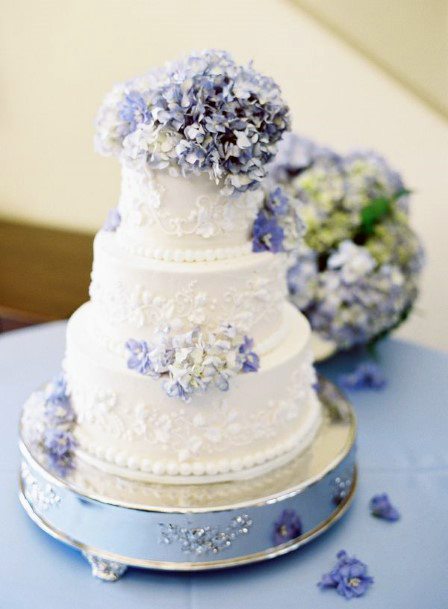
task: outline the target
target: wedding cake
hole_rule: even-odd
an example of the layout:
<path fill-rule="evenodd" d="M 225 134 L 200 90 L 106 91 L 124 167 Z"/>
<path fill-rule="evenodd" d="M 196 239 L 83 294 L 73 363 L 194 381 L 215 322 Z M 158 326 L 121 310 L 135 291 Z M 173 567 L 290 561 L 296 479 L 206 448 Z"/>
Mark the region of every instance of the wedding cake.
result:
<path fill-rule="evenodd" d="M 296 207 L 280 189 L 266 182 L 267 166 L 274 157 L 281 137 L 289 127 L 289 113 L 276 84 L 250 66 L 238 66 L 226 52 L 206 50 L 114 88 L 98 113 L 96 143 L 100 153 L 117 155 L 123 168 L 120 200 L 95 238 L 90 301 L 77 310 L 69 321 L 64 369 L 68 393 L 76 422 L 74 430 L 76 456 L 99 468 L 128 478 L 173 483 L 195 483 L 250 478 L 286 463 L 310 444 L 320 423 L 320 405 L 315 395 L 309 324 L 287 300 L 286 275 L 289 242 L 297 241 L 301 226 Z"/>

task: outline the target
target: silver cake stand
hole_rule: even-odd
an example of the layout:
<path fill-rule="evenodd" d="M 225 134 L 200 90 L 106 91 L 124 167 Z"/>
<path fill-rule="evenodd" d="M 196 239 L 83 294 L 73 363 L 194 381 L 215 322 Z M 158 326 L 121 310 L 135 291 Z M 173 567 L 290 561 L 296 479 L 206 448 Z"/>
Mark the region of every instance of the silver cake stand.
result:
<path fill-rule="evenodd" d="M 352 408 L 332 383 L 320 377 L 319 394 L 323 409 L 323 421 L 311 447 L 285 466 L 259 477 L 243 481 L 196 485 L 166 485 L 132 481 L 99 471 L 78 459 L 67 473 L 52 470 L 48 456 L 34 440 L 36 428 L 22 416 L 20 447 L 22 455 L 20 482 L 20 501 L 30 518 L 48 534 L 80 550 L 91 565 L 93 575 L 112 582 L 122 576 L 128 566 L 153 569 L 192 571 L 238 566 L 276 557 L 296 549 L 324 532 L 346 512 L 352 500 L 356 485 L 356 473 L 354 447 L 356 424 Z"/>

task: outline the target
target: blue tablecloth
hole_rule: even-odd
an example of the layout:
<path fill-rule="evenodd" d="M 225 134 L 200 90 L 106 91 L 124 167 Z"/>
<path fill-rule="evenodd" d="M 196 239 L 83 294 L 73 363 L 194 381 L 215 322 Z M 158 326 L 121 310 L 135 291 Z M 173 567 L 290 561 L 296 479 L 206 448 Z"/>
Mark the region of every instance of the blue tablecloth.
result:
<path fill-rule="evenodd" d="M 359 490 L 353 505 L 346 517 L 326 534 L 293 554 L 262 564 L 219 572 L 183 574 L 129 570 L 123 579 L 111 585 L 92 578 L 87 564 L 80 554 L 45 535 L 28 518 L 19 505 L 17 497 L 17 424 L 21 405 L 29 393 L 59 370 L 64 348 L 65 323 L 55 323 L 0 336 L 0 392 L 1 397 L 0 456 L 0 609 L 120 609 L 138 607 L 161 609 L 273 609 L 334 609 L 347 603 L 333 591 L 322 592 L 315 586 L 321 575 L 333 565 L 336 553 L 343 548 L 367 563 L 376 582 L 366 596 L 350 602 L 365 609 L 448 609 L 448 355 L 408 343 L 395 340 L 386 341 L 379 349 L 379 361 L 388 378 L 386 390 L 350 393 L 359 421 L 358 441 L 360 476 Z M 387 491 L 402 513 L 402 519 L 396 524 L 378 520 L 369 515 L 367 506 L 371 495 Z M 320 369 L 331 379 L 355 366 L 354 356 L 346 355 L 325 363 Z"/>

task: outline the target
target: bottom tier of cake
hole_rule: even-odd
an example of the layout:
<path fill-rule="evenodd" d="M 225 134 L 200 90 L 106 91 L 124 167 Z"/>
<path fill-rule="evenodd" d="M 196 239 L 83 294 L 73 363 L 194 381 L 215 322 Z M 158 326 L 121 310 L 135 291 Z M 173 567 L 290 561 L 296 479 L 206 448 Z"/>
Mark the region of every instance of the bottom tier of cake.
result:
<path fill-rule="evenodd" d="M 262 357 L 259 371 L 254 374 L 241 374 L 231 379 L 230 391 L 222 392 L 214 388 L 186 403 L 166 395 L 160 382 L 127 369 L 125 360 L 116 352 L 111 352 L 96 335 L 90 303 L 87 303 L 76 312 L 69 322 L 65 366 L 73 408 L 77 417 L 76 432 L 79 457 L 91 461 L 98 468 L 130 478 L 171 483 L 194 483 L 241 479 L 259 475 L 286 462 L 310 445 L 320 423 L 320 405 L 314 390 L 315 378 L 310 347 L 310 331 L 307 321 L 288 304 L 285 309 L 285 319 L 289 332 L 282 344 Z"/>

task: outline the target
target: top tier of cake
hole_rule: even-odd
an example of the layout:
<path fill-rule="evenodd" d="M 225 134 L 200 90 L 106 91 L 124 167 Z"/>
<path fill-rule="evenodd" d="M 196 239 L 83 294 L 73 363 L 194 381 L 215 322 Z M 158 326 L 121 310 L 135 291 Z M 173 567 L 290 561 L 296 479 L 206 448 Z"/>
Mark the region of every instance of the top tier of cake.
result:
<path fill-rule="evenodd" d="M 238 256 L 251 251 L 251 234 L 253 222 L 262 203 L 263 195 L 260 189 L 243 193 L 238 198 L 221 195 L 219 186 L 205 174 L 197 176 L 193 175 L 186 179 L 182 177 L 172 177 L 167 171 L 153 171 L 148 168 L 133 168 L 124 164 L 122 168 L 122 186 L 118 209 L 121 221 L 116 235 L 121 246 L 132 253 L 151 258 L 176 261 L 195 261 L 219 259 Z"/>
<path fill-rule="evenodd" d="M 121 223 L 117 231 L 117 240 L 122 247 L 139 256 L 177 262 L 204 261 L 234 257 L 250 252 L 252 226 L 263 201 L 262 185 L 284 132 L 289 129 L 289 109 L 283 100 L 278 85 L 270 78 L 256 71 L 251 63 L 246 66 L 238 65 L 227 52 L 212 49 L 190 55 L 144 75 L 117 85 L 104 100 L 97 117 L 95 142 L 99 153 L 117 156 L 122 164 L 123 180 L 118 212 Z"/>

